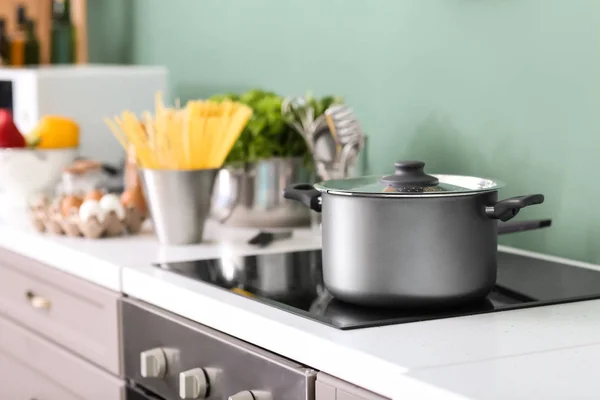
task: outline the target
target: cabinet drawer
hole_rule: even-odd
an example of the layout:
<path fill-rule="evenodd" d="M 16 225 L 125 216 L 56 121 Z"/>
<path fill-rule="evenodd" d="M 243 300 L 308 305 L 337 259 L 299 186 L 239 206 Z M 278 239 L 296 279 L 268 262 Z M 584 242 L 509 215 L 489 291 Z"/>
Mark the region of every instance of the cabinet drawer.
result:
<path fill-rule="evenodd" d="M 4 399 L 19 400 L 44 399 L 45 400 L 80 400 L 64 388 L 51 381 L 44 376 L 39 374 L 24 364 L 0 352 L 0 373 L 2 377 L 2 385 L 0 385 L 0 398 Z"/>
<path fill-rule="evenodd" d="M 9 251 L 0 248 L 0 313 L 11 318 L 108 370 L 120 376 L 119 347 L 118 294 Z"/>
<path fill-rule="evenodd" d="M 39 399 L 48 400 L 70 400 L 74 399 L 97 400 L 124 400 L 124 382 L 86 361 L 6 319 L 0 318 L 0 371 L 3 377 L 0 387 L 0 399 L 21 400 Z"/>

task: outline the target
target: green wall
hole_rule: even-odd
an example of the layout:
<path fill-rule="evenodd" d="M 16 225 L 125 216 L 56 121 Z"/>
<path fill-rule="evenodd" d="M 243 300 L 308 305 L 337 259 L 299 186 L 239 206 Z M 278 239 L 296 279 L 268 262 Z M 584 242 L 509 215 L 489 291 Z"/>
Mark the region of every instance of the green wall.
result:
<path fill-rule="evenodd" d="M 88 22 L 88 36 L 89 40 L 88 57 L 89 61 L 93 63 L 127 63 L 131 62 L 132 35 L 132 20 L 133 2 L 130 0 L 95 0 L 87 2 Z"/>
<path fill-rule="evenodd" d="M 510 183 L 503 196 L 540 192 L 547 196 L 546 204 L 522 212 L 520 218 L 553 217 L 554 227 L 543 232 L 517 234 L 502 239 L 503 243 L 572 258 L 600 263 L 600 212 L 594 205 L 600 194 L 597 173 L 600 168 L 600 31 L 600 1 L 594 0 L 170 0 L 132 0 L 131 9 L 123 11 L 131 23 L 120 21 L 122 34 L 96 29 L 91 53 L 121 54 L 121 60 L 147 64 L 165 64 L 169 67 L 173 92 L 184 99 L 225 91 L 240 91 L 255 87 L 269 88 L 284 94 L 303 94 L 308 88 L 318 94 L 333 93 L 341 95 L 354 107 L 369 135 L 368 156 L 370 171 L 377 173 L 389 171 L 395 159 L 409 158 L 426 160 L 430 171 L 491 176 Z M 102 0 L 111 4 L 96 15 L 119 15 L 114 8 L 127 8 L 124 1 Z M 125 37 L 126 50 L 119 53 L 119 39 Z"/>

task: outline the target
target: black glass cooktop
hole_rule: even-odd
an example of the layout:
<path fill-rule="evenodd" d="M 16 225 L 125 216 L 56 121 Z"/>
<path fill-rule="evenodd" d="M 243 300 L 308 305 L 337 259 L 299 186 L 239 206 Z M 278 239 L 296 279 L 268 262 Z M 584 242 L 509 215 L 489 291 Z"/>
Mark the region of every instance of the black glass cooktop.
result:
<path fill-rule="evenodd" d="M 160 268 L 214 285 L 252 299 L 340 329 L 354 329 L 508 310 L 513 309 L 600 298 L 600 272 L 524 256 L 501 252 L 498 255 L 498 278 L 496 287 L 485 299 L 457 308 L 438 310 L 381 309 L 356 306 L 341 302 L 331 297 L 323 287 L 322 276 L 321 251 L 309 251 L 230 257 L 218 259 L 156 264 Z"/>

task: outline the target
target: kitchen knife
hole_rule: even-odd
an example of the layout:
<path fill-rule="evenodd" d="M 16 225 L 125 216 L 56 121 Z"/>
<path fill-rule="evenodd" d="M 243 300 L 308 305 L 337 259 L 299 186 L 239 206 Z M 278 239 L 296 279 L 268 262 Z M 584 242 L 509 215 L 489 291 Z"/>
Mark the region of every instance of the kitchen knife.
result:
<path fill-rule="evenodd" d="M 283 231 L 281 232 L 259 232 L 258 234 L 248 241 L 248 244 L 255 245 L 259 247 L 265 247 L 271 244 L 274 240 L 287 239 L 292 237 L 292 231 Z"/>

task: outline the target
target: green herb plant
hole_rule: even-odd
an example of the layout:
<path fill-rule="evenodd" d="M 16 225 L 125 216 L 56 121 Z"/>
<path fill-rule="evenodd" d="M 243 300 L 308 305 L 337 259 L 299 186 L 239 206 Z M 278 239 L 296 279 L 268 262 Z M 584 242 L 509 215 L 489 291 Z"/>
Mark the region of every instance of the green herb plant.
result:
<path fill-rule="evenodd" d="M 283 98 L 275 93 L 256 89 L 242 94 L 219 94 L 211 97 L 211 100 L 220 101 L 227 99 L 245 104 L 252 108 L 253 114 L 250 120 L 226 159 L 226 163 L 243 162 L 254 162 L 261 159 L 277 157 L 299 157 L 310 158 L 309 150 L 303 137 L 287 123 L 281 112 Z M 315 109 L 315 118 L 323 114 L 328 107 L 335 102 L 341 102 L 338 98 L 327 96 L 319 100 L 309 95 L 307 97 L 308 103 Z"/>

